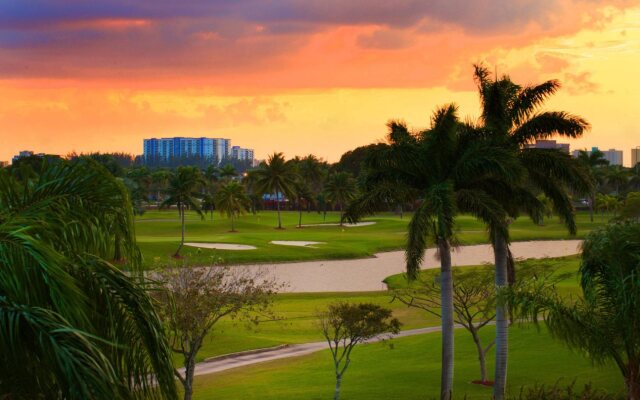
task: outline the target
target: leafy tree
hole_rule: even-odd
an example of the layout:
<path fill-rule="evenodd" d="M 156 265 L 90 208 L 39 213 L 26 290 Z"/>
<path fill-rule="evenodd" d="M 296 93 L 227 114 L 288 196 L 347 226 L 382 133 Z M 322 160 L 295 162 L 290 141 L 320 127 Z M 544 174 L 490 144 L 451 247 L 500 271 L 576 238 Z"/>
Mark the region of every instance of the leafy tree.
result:
<path fill-rule="evenodd" d="M 203 215 L 197 198 L 200 194 L 197 189 L 205 183 L 198 168 L 189 166 L 180 166 L 170 177 L 167 192 L 167 198 L 162 202 L 161 207 L 165 207 L 176 204 L 181 222 L 181 242 L 173 257 L 180 257 L 180 251 L 184 245 L 185 239 L 185 213 L 188 208 L 192 209 L 203 219 Z"/>
<path fill-rule="evenodd" d="M 526 144 L 557 135 L 573 138 L 579 137 L 590 127 L 586 120 L 563 111 L 540 111 L 546 99 L 561 87 L 558 81 L 552 80 L 536 85 L 523 87 L 514 83 L 506 76 L 492 81 L 488 68 L 476 64 L 474 77 L 479 91 L 482 112 L 479 126 L 473 128 L 504 150 L 512 153 L 517 159 L 520 167 L 526 171 L 527 181 L 514 185 L 506 185 L 499 182 L 491 183 L 485 188 L 508 212 L 497 225 L 490 224 L 489 228 L 494 251 L 496 268 L 495 283 L 498 288 L 508 285 L 510 268 L 513 264 L 509 244 L 508 227 L 512 219 L 517 218 L 522 211 L 526 212 L 535 222 L 539 222 L 543 207 L 530 190 L 531 186 L 541 191 L 553 204 L 555 212 L 565 224 L 572 235 L 576 233 L 575 214 L 569 191 L 587 194 L 592 193 L 592 181 L 585 167 L 567 154 L 555 149 L 544 149 L 528 148 Z M 497 308 L 496 323 L 496 361 L 493 398 L 500 400 L 504 398 L 506 386 L 508 346 L 508 304 Z"/>
<path fill-rule="evenodd" d="M 160 206 L 163 200 L 163 195 L 166 191 L 171 173 L 169 170 L 163 169 L 159 169 L 154 171 L 151 175 L 151 190 L 153 190 L 158 206 Z"/>
<path fill-rule="evenodd" d="M 262 272 L 252 272 L 248 269 L 223 267 L 193 268 L 184 266 L 164 268 L 157 273 L 165 289 L 157 293 L 161 314 L 167 326 L 173 351 L 182 356 L 184 361 L 184 373 L 177 370 L 174 373 L 184 387 L 184 400 L 191 400 L 193 393 L 193 381 L 197 357 L 205 339 L 219 321 L 226 317 L 244 320 L 257 325 L 260 314 L 269 313 L 273 295 L 279 287 L 274 281 L 266 278 Z"/>
<path fill-rule="evenodd" d="M 278 229 L 282 229 L 280 209 L 280 202 L 281 196 L 295 198 L 295 183 L 298 177 L 294 164 L 290 161 L 286 161 L 282 153 L 275 153 L 268 157 L 267 161 L 261 164 L 258 169 L 254 172 L 257 192 L 273 194 L 276 196 L 277 200 Z"/>
<path fill-rule="evenodd" d="M 348 172 L 334 172 L 326 179 L 324 190 L 326 195 L 326 199 L 331 203 L 337 205 L 340 212 L 340 226 L 342 226 L 344 219 L 343 210 L 344 206 L 354 199 L 357 194 L 357 187 L 355 181 Z"/>
<path fill-rule="evenodd" d="M 370 303 L 353 304 L 341 302 L 329 305 L 327 311 L 319 315 L 319 322 L 322 333 L 329 345 L 333 359 L 336 381 L 334 396 L 334 400 L 339 399 L 343 376 L 350 364 L 352 350 L 359 344 L 385 333 L 398 333 L 401 325 L 397 319 L 392 317 L 392 311 Z"/>
<path fill-rule="evenodd" d="M 416 278 L 430 239 L 436 244 L 440 258 L 442 337 L 441 399 L 448 400 L 452 398 L 453 386 L 453 327 L 454 323 L 453 290 L 451 263 L 451 248 L 456 243 L 454 218 L 459 213 L 468 213 L 493 226 L 499 227 L 501 221 L 505 220 L 506 213 L 502 206 L 492 198 L 487 189 L 491 183 L 502 182 L 506 185 L 520 180 L 520 169 L 511 153 L 494 146 L 475 131 L 463 127 L 458 120 L 456 107 L 451 105 L 438 109 L 433 116 L 430 130 L 411 135 L 404 124 L 396 122 L 389 123 L 388 143 L 378 147 L 367 162 L 367 170 L 374 182 L 398 182 L 419 192 L 422 202 L 415 212 L 409 224 L 406 254 L 407 274 L 410 280 Z M 350 221 L 356 221 L 363 215 L 375 212 L 387 198 L 374 191 L 361 193 L 349 206 L 346 215 Z"/>
<path fill-rule="evenodd" d="M 318 198 L 321 192 L 328 173 L 328 164 L 324 161 L 311 154 L 303 158 L 297 160 L 298 171 L 301 178 L 307 184 L 315 200 L 311 202 L 307 202 L 308 210 L 309 212 L 311 206 L 318 203 Z"/>
<path fill-rule="evenodd" d="M 493 277 L 489 270 L 475 271 L 468 271 L 456 270 L 453 274 L 453 294 L 454 322 L 461 325 L 471 334 L 477 350 L 480 368 L 480 382 L 487 382 L 486 363 L 486 354 L 494 344 L 494 340 L 484 346 L 479 335 L 481 329 L 495 319 L 495 288 L 493 284 Z M 422 274 L 419 281 L 405 289 L 394 290 L 394 298 L 411 307 L 419 308 L 440 318 L 441 303 L 440 299 L 441 291 L 439 277 L 434 274 Z"/>
<path fill-rule="evenodd" d="M 246 212 L 246 211 L 250 206 L 250 201 L 246 194 L 243 186 L 239 182 L 230 181 L 220 187 L 214 198 L 216 207 L 220 212 L 222 214 L 226 214 L 231 222 L 231 232 L 236 232 L 234 224 L 234 218 Z"/>
<path fill-rule="evenodd" d="M 640 223 L 619 223 L 610 225 L 592 232 L 587 236 L 583 244 L 582 259 L 579 273 L 583 297 L 568 303 L 553 290 L 546 290 L 534 285 L 528 291 L 521 290 L 505 297 L 511 301 L 518 314 L 537 323 L 541 316 L 552 335 L 573 349 L 583 353 L 594 362 L 599 364 L 611 361 L 618 367 L 625 381 L 629 399 L 640 399 L 640 315 L 640 244 Z"/>
<path fill-rule="evenodd" d="M 6 169 L 0 170 L 0 347 L 2 351 L 0 362 L 0 397 L 15 399 L 125 399 L 158 398 L 173 399 L 177 397 L 170 350 L 160 320 L 146 291 L 148 284 L 140 272 L 141 255 L 135 241 L 132 212 L 126 189 L 107 170 L 91 160 L 85 158 L 69 162 L 61 160 L 43 164 L 38 174 L 23 180 L 9 174 Z M 130 272 L 126 273 L 107 262 L 113 253 L 116 240 L 116 231 L 119 236 L 121 249 Z"/>

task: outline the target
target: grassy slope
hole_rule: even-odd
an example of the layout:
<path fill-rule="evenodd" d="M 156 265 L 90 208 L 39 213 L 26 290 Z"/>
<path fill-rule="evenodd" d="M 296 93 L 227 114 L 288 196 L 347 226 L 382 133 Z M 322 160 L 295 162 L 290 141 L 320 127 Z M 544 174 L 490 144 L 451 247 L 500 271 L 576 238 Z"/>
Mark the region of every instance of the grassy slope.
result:
<path fill-rule="evenodd" d="M 282 212 L 285 230 L 276 230 L 277 217 L 275 212 L 266 211 L 255 215 L 244 215 L 237 222 L 238 233 L 229 233 L 228 220 L 216 214 L 213 222 L 207 218 L 202 220 L 193 213 L 188 214 L 185 240 L 193 242 L 213 242 L 247 244 L 257 246 L 257 250 L 239 251 L 200 249 L 186 247 L 183 251 L 187 263 L 198 265 L 208 265 L 214 262 L 229 264 L 258 262 L 262 263 L 327 259 L 341 259 L 367 257 L 377 252 L 402 249 L 404 243 L 407 223 L 410 216 L 405 215 L 403 220 L 392 214 L 381 214 L 367 220 L 376 221 L 376 225 L 350 228 L 336 226 L 297 228 L 298 214 L 294 212 Z M 136 221 L 137 237 L 147 267 L 166 264 L 179 244 L 180 224 L 175 211 L 150 211 Z M 570 239 L 563 226 L 555 219 L 547 221 L 546 226 L 536 226 L 525 218 L 520 218 L 511 227 L 512 240 Z M 462 244 L 484 243 L 488 240 L 483 226 L 472 217 L 462 216 L 457 219 L 458 236 Z M 303 213 L 303 224 L 338 223 L 338 213 L 329 213 L 325 221 L 320 213 Z M 302 240 L 326 242 L 313 248 L 304 248 L 269 244 L 273 240 Z M 579 238 L 604 222 L 599 216 L 594 223 L 589 222 L 588 214 L 578 214 Z"/>
<path fill-rule="evenodd" d="M 393 340 L 393 350 L 379 343 L 363 346 L 354 351 L 351 365 L 345 376 L 343 384 L 343 400 L 401 399 L 405 400 L 438 398 L 439 385 L 440 335 L 437 333 Z M 329 352 L 320 352 L 308 356 L 266 363 L 196 378 L 195 399 L 280 399 L 326 399 L 331 397 L 334 381 Z M 513 327 L 510 337 L 510 364 L 509 377 L 510 391 L 516 395 L 522 385 L 532 385 L 537 382 L 552 385 L 560 378 L 565 385 L 576 379 L 577 388 L 590 381 L 595 387 L 617 393 L 623 390 L 623 381 L 614 366 L 593 367 L 586 359 L 569 351 L 558 342 L 551 339 L 544 329 L 539 332 L 533 328 Z M 472 341 L 467 332 L 458 329 L 456 333 L 456 355 L 455 389 L 456 398 L 491 399 L 491 389 L 468 383 L 479 378 L 477 358 Z M 487 341 L 494 333 L 491 326 L 481 333 Z M 493 358 L 493 351 L 487 360 L 490 375 Z"/>

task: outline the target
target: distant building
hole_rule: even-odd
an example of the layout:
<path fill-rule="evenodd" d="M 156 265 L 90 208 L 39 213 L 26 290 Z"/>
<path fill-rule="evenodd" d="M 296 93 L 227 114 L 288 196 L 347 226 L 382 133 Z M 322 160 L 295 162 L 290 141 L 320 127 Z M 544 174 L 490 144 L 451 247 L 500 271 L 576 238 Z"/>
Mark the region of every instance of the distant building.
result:
<path fill-rule="evenodd" d="M 9 162 L 7 161 L 0 161 L 0 168 L 3 168 L 8 166 L 9 164 Z"/>
<path fill-rule="evenodd" d="M 637 147 L 631 150 L 631 167 L 633 167 L 640 163 L 640 146 Z"/>
<path fill-rule="evenodd" d="M 537 140 L 534 144 L 530 144 L 526 145 L 527 148 L 548 149 L 557 149 L 562 151 L 568 154 L 570 150 L 570 145 L 567 143 L 557 143 L 556 140 Z"/>
<path fill-rule="evenodd" d="M 617 165 L 622 166 L 623 164 L 623 150 L 610 149 L 608 150 L 601 150 L 603 154 L 605 159 L 608 161 L 610 165 Z"/>
<path fill-rule="evenodd" d="M 48 156 L 44 153 L 40 153 L 34 154 L 34 151 L 24 150 L 20 151 L 18 155 L 15 155 L 12 159 L 12 163 L 14 163 L 22 158 L 35 156 L 38 157 L 43 157 Z"/>
<path fill-rule="evenodd" d="M 242 148 L 238 146 L 233 146 L 231 150 L 231 158 L 238 160 L 248 160 L 252 162 L 253 162 L 254 158 L 254 153 L 253 149 L 250 149 Z"/>
<path fill-rule="evenodd" d="M 144 139 L 143 149 L 143 155 L 145 162 L 154 161 L 168 161 L 172 159 L 189 158 L 195 158 L 209 160 L 213 163 L 218 164 L 224 159 L 243 157 L 242 159 L 253 160 L 253 150 L 249 149 L 242 149 L 237 146 L 231 147 L 231 140 L 223 138 L 208 138 L 202 137 L 198 138 L 178 137 L 157 139 L 159 138 Z M 234 156 L 232 149 L 238 147 L 237 156 Z"/>
<path fill-rule="evenodd" d="M 623 165 L 623 151 L 614 149 L 604 150 L 599 150 L 598 147 L 592 147 L 592 150 L 585 150 L 587 155 L 591 155 L 595 151 L 599 151 L 603 153 L 603 158 L 609 162 L 609 165 Z M 580 154 L 580 150 L 576 150 L 572 152 L 572 156 L 577 158 Z"/>

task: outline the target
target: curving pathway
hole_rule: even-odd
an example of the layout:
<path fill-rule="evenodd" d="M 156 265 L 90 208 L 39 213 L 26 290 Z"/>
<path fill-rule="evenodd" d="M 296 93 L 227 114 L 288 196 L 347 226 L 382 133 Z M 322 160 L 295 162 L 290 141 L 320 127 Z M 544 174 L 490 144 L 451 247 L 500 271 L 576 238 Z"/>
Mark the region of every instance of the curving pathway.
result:
<path fill-rule="evenodd" d="M 265 270 L 279 282 L 288 285 L 282 292 L 328 292 L 373 291 L 386 290 L 386 285 L 381 281 L 388 276 L 399 273 L 405 272 L 404 251 L 394 251 L 375 254 L 372 258 L 345 260 L 333 260 L 254 265 L 244 265 L 240 267 L 250 270 Z M 567 256 L 579 253 L 582 240 L 562 240 L 558 241 L 540 241 L 514 242 L 511 246 L 512 252 L 516 258 L 543 258 Z M 452 265 L 457 266 L 477 265 L 486 263 L 493 264 L 494 258 L 491 246 L 487 244 L 482 245 L 462 246 L 456 249 L 452 255 Z M 422 265 L 422 269 L 439 268 L 439 262 L 435 256 L 435 249 L 428 249 Z"/>

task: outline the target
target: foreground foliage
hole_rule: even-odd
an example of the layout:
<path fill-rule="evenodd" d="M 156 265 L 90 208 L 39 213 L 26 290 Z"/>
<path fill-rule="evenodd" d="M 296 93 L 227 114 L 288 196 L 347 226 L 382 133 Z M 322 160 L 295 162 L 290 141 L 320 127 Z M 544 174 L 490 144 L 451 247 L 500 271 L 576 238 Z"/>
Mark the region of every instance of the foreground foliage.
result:
<path fill-rule="evenodd" d="M 22 170 L 12 175 L 5 169 L 0 171 L 0 348 L 2 352 L 0 363 L 0 397 L 15 399 L 95 399 L 176 398 L 170 351 L 160 321 L 145 290 L 145 281 L 133 271 L 131 278 L 107 261 L 117 252 L 135 272 L 140 265 L 140 254 L 135 242 L 131 207 L 125 187 L 106 170 L 91 160 L 81 159 L 74 162 L 58 161 L 42 165 L 39 175 Z"/>
<path fill-rule="evenodd" d="M 614 362 L 624 377 L 629 399 L 640 399 L 640 309 L 640 223 L 620 223 L 592 232 L 586 239 L 583 245 L 582 263 L 580 269 L 582 297 L 568 304 L 555 293 L 535 285 L 530 290 L 513 292 L 510 297 L 514 300 L 514 305 L 520 314 L 537 322 L 539 316 L 544 316 L 544 321 L 553 335 L 570 347 L 583 353 L 595 363 Z"/>

